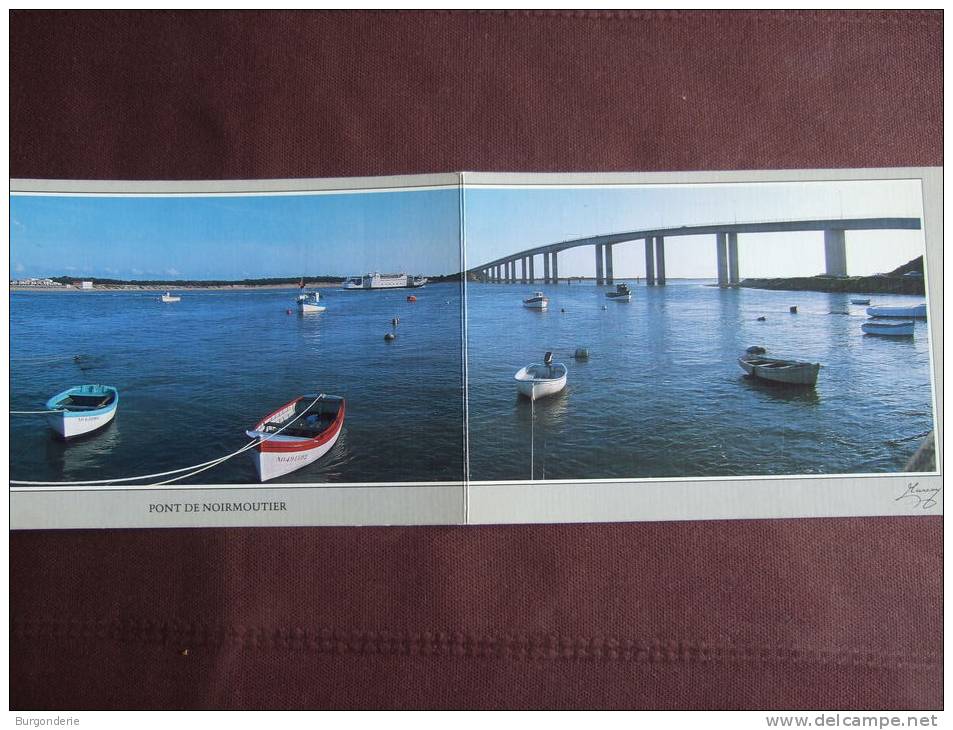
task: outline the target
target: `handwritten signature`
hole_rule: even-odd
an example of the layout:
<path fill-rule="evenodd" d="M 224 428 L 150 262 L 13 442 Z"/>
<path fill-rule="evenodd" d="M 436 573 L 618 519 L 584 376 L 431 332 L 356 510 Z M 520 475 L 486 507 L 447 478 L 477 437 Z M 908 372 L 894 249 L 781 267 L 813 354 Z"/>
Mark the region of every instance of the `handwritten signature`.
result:
<path fill-rule="evenodd" d="M 905 490 L 900 496 L 896 497 L 895 501 L 908 500 L 914 500 L 913 508 L 920 508 L 925 510 L 930 509 L 938 505 L 938 496 L 942 488 L 934 488 L 920 487 L 918 482 L 913 483 L 908 483 Z"/>

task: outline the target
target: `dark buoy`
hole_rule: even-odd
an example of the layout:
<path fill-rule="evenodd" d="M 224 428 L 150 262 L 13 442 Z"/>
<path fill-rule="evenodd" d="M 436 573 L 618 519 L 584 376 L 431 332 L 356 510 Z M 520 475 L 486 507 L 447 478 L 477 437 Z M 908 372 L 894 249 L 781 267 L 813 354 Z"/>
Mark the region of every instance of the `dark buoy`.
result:
<path fill-rule="evenodd" d="M 796 305 L 794 305 L 790 307 L 790 313 L 798 313 L 798 309 Z"/>
<path fill-rule="evenodd" d="M 766 321 L 766 317 L 762 316 L 759 316 L 757 319 L 757 321 Z"/>
<path fill-rule="evenodd" d="M 747 354 L 757 355 L 766 354 L 766 348 L 759 346 L 751 346 L 746 349 Z"/>
<path fill-rule="evenodd" d="M 589 352 L 587 348 L 577 348 L 574 354 L 574 358 L 578 360 L 589 360 Z"/>
<path fill-rule="evenodd" d="M 385 342 L 386 341 L 393 341 L 396 337 L 396 335 L 392 333 L 388 333 L 384 335 Z"/>
<path fill-rule="evenodd" d="M 561 313 L 565 313 L 566 310 L 563 308 L 560 309 Z"/>
<path fill-rule="evenodd" d="M 293 312 L 292 311 L 289 307 L 289 309 L 286 309 L 286 314 L 289 315 Z"/>

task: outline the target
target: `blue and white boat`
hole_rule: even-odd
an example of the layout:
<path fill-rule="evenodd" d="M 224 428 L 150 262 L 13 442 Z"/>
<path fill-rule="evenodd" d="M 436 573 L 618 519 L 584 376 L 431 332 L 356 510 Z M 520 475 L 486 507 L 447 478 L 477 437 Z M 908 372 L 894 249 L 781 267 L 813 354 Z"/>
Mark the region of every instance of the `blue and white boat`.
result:
<path fill-rule="evenodd" d="M 875 335 L 893 337 L 912 337 L 914 333 L 914 323 L 912 320 L 898 321 L 887 321 L 869 320 L 861 325 L 863 332 L 870 335 Z"/>
<path fill-rule="evenodd" d="M 927 318 L 927 307 L 925 302 L 918 305 L 909 307 L 899 306 L 876 306 L 868 307 L 866 312 L 869 317 L 887 317 L 910 318 Z"/>
<path fill-rule="evenodd" d="M 301 294 L 297 297 L 297 305 L 301 313 L 315 313 L 324 312 L 327 308 L 321 302 L 320 294 L 315 291 L 307 293 Z"/>
<path fill-rule="evenodd" d="M 95 431 L 107 425 L 115 416 L 119 400 L 118 390 L 110 386 L 91 384 L 72 387 L 50 398 L 45 404 L 45 408 L 53 413 L 47 414 L 48 423 L 62 438 L 68 439 Z"/>

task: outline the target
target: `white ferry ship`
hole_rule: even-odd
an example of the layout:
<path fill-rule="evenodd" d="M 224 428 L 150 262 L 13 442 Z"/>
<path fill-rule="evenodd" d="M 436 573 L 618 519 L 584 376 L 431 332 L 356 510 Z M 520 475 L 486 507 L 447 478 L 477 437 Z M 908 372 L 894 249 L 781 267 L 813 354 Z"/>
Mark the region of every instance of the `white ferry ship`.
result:
<path fill-rule="evenodd" d="M 357 277 L 350 277 L 343 285 L 343 290 L 361 290 L 407 288 L 422 288 L 427 282 L 427 278 L 420 276 L 415 277 L 406 273 L 390 274 L 376 272 Z"/>

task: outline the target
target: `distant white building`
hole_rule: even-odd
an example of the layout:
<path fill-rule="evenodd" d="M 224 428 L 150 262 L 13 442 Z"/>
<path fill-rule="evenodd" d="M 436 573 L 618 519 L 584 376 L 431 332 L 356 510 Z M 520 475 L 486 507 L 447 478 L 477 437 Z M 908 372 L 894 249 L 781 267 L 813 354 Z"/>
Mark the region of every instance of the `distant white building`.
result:
<path fill-rule="evenodd" d="M 63 285 L 48 278 L 41 279 L 33 278 L 28 278 L 26 279 L 14 280 L 10 282 L 12 286 L 22 286 L 49 287 L 61 286 Z"/>
<path fill-rule="evenodd" d="M 93 289 L 93 282 L 91 281 L 82 281 L 80 282 L 79 283 L 79 288 L 84 290 Z"/>

